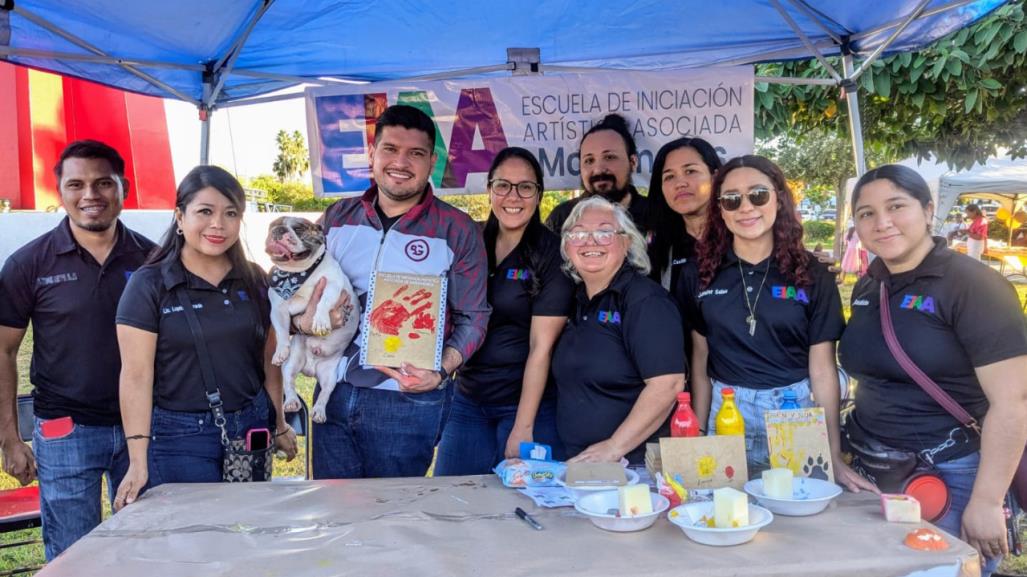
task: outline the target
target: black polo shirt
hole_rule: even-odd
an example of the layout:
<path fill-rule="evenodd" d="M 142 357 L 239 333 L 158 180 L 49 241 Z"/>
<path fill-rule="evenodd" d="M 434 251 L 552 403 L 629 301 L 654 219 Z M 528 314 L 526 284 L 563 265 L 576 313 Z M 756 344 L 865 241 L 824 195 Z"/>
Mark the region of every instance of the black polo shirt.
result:
<path fill-rule="evenodd" d="M 226 411 L 239 410 L 254 398 L 264 386 L 264 347 L 270 320 L 267 285 L 263 283 L 264 273 L 254 264 L 250 264 L 260 275 L 263 284 L 255 295 L 247 289 L 240 272 L 233 268 L 217 287 L 190 272 L 177 259 L 146 266 L 135 273 L 125 291 L 117 311 L 117 323 L 158 334 L 154 372 L 154 402 L 160 408 L 177 411 L 203 412 L 209 409 L 194 339 L 174 288 L 184 285 L 197 316 L 213 362 L 216 379 Z"/>
<path fill-rule="evenodd" d="M 959 424 L 903 371 L 886 346 L 880 322 L 879 282 L 889 283 L 889 304 L 896 335 L 908 356 L 974 417 L 982 420 L 989 406 L 973 368 L 1027 354 L 1027 330 L 1016 291 L 1000 274 L 980 262 L 946 248 L 944 239 L 936 238 L 935 247 L 915 269 L 891 276 L 880 258 L 871 263 L 868 274 L 855 285 L 852 295 L 852 313 L 838 350 L 843 367 L 859 380 L 854 414 L 856 426 L 889 446 L 912 451 L 932 448 L 947 440 L 951 431 L 956 432 L 957 446 L 940 457 L 942 461 L 972 453 L 980 447 L 977 435 L 964 435 Z"/>
<path fill-rule="evenodd" d="M 667 250 L 667 261 L 660 271 L 655 268 L 650 272 L 649 277 L 660 284 L 672 294 L 677 294 L 678 287 L 685 265 L 696 257 L 696 250 L 697 240 L 685 231 L 679 245 Z M 654 259 L 650 251 L 650 261 Z"/>
<path fill-rule="evenodd" d="M 687 324 L 708 340 L 707 374 L 721 382 L 752 389 L 770 389 L 788 385 L 809 377 L 809 350 L 814 344 L 838 340 L 844 328 L 841 302 L 834 276 L 810 254 L 809 268 L 812 286 L 797 287 L 778 269 L 772 256 L 755 265 L 741 261 L 730 248 L 721 267 L 708 287 L 700 289 L 697 264 L 691 261 L 683 269 L 677 295 Z M 743 274 L 757 322 L 754 336 L 750 334 L 746 319 L 749 315 L 742 279 Z"/>
<path fill-rule="evenodd" d="M 634 186 L 629 186 L 631 198 L 627 210 L 634 223 L 644 237 L 647 232 L 648 198 L 640 194 Z M 567 200 L 557 206 L 552 210 L 545 223 L 548 228 L 557 234 L 561 234 L 563 225 L 573 209 L 582 199 L 589 198 L 590 194 Z"/>
<path fill-rule="evenodd" d="M 544 228 L 540 233 L 536 254 L 537 270 L 532 271 L 527 263 L 523 241 L 488 274 L 487 297 L 492 310 L 484 343 L 459 372 L 457 382 L 460 392 L 477 403 L 488 405 L 516 405 L 519 401 L 526 362 L 530 347 L 530 329 L 533 316 L 569 316 L 574 292 L 574 282 L 561 270 L 562 258 L 559 251 L 559 237 Z M 538 292 L 534 297 L 529 292 L 534 285 L 533 273 L 538 278 Z M 554 386 L 546 386 L 545 397 L 552 397 L 555 393 Z"/>
<path fill-rule="evenodd" d="M 645 380 L 656 376 L 686 373 L 687 366 L 684 356 L 683 330 L 678 309 L 668 293 L 656 283 L 642 275 L 626 263 L 612 280 L 609 287 L 589 299 L 582 283 L 576 289 L 574 314 L 570 317 L 554 352 L 552 366 L 558 397 L 557 428 L 569 456 L 574 456 L 593 444 L 609 439 L 627 417 L 645 386 Z M 625 455 L 629 461 L 636 464 L 644 462 L 644 442 Z M 668 418 L 652 438 L 669 434 L 669 406 Z"/>
<path fill-rule="evenodd" d="M 118 221 L 115 244 L 104 264 L 100 265 L 90 253 L 78 245 L 72 234 L 69 220 L 65 218 L 56 228 L 27 244 L 9 257 L 0 273 L 0 325 L 23 330 L 32 322 L 34 340 L 30 378 L 33 385 L 34 411 L 39 418 L 48 419 L 70 416 L 77 424 L 101 426 L 117 425 L 121 423 L 118 395 L 120 367 L 120 358 L 114 321 L 119 299 L 132 272 L 142 265 L 154 244 Z"/>

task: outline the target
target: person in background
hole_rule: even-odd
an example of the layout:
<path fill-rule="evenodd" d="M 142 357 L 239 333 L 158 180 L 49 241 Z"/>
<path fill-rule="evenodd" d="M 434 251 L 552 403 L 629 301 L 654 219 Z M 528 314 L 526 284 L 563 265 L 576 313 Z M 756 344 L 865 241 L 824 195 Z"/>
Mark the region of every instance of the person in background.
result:
<path fill-rule="evenodd" d="M 779 409 L 786 390 L 793 392 L 801 407 L 820 406 L 824 408 L 835 480 L 854 491 L 874 487 L 846 466 L 841 454 L 839 415 L 839 385 L 834 346 L 844 327 L 840 297 L 833 275 L 802 245 L 802 228 L 795 211 L 792 194 L 779 167 L 760 155 L 733 158 L 718 171 L 712 187 L 716 203 L 712 204 L 704 241 L 705 251 L 683 269 L 677 296 L 687 324 L 693 328 L 692 383 L 694 410 L 709 434 L 713 434 L 724 388 L 731 387 L 744 421 L 749 477 L 757 478 L 770 464 L 764 412 Z"/>
<path fill-rule="evenodd" d="M 985 575 L 994 570 L 1007 547 L 1003 501 L 1027 440 L 1027 331 L 1016 290 L 995 270 L 947 248 L 944 239 L 930 236 L 934 206 L 928 185 L 914 170 L 898 165 L 885 165 L 865 173 L 855 185 L 851 203 L 858 233 L 867 248 L 878 256 L 852 292 L 852 315 L 840 341 L 839 358 L 846 370 L 859 379 L 854 410 L 846 424 L 846 434 L 853 440 L 872 439 L 884 447 L 913 453 L 942 477 L 950 493 L 950 510 L 934 524 L 953 535 L 960 535 L 986 559 Z M 896 338 L 911 360 L 983 426 L 980 434 L 966 428 L 932 398 L 901 367 L 882 338 L 880 285 L 885 284 Z"/>
<path fill-rule="evenodd" d="M 115 149 L 99 141 L 85 140 L 71 143 L 63 151 L 55 167 L 61 203 L 67 213 L 57 227 L 19 249 L 7 258 L 0 276 L 0 433 L 4 470 L 24 485 L 39 478 L 43 542 L 47 561 L 54 558 L 101 522 L 101 485 L 106 474 L 110 498 L 128 469 L 128 457 L 118 402 L 119 353 L 115 331 L 115 311 L 130 275 L 143 264 L 155 244 L 123 225 L 119 218 L 131 183 L 125 178 L 125 161 Z M 30 322 L 34 326 L 31 377 L 35 413 L 32 448 L 20 440 L 17 413 L 17 354 Z"/>
<path fill-rule="evenodd" d="M 722 164 L 713 146 L 701 138 L 683 137 L 662 146 L 655 157 L 649 191 L 649 209 L 647 221 L 651 236 L 648 253 L 652 267 L 651 278 L 673 293 L 683 265 L 696 256 L 696 244 L 703 234 L 708 216 L 713 177 Z"/>
<path fill-rule="evenodd" d="M 575 285 L 562 271 L 558 237 L 542 224 L 539 209 L 544 191 L 542 167 L 528 150 L 512 146 L 497 153 L 488 174 L 491 209 L 483 234 L 488 258 L 488 302 L 492 309 L 485 341 L 456 377 L 453 407 L 443 433 L 434 470 L 436 475 L 486 474 L 503 459 L 518 457 L 521 442 L 538 442 L 551 446 L 554 459 L 565 460 L 556 429 L 556 391 L 549 381 L 553 346 L 565 325 Z"/>
<path fill-rule="evenodd" d="M 648 208 L 648 199 L 640 194 L 631 183 L 632 174 L 637 169 L 639 160 L 637 147 L 625 118 L 618 114 L 609 114 L 587 131 L 582 139 L 580 149 L 580 173 L 584 195 L 564 202 L 554 208 L 545 223 L 553 232 L 560 233 L 564 222 L 577 202 L 585 198 L 599 196 L 626 209 L 636 225 L 644 235 Z"/>
<path fill-rule="evenodd" d="M 650 268 L 644 240 L 624 209 L 601 198 L 592 197 L 578 202 L 563 226 L 561 249 L 565 269 L 578 284 L 573 312 L 554 351 L 552 369 L 557 388 L 557 427 L 571 462 L 617 462 L 623 457 L 636 467 L 644 464 L 645 443 L 669 434 L 669 418 L 678 393 L 684 389 L 686 367 L 682 324 L 676 305 L 665 290 L 646 276 Z"/>
<path fill-rule="evenodd" d="M 967 255 L 976 260 L 980 261 L 987 248 L 988 228 L 988 222 L 979 206 L 975 204 L 967 205 L 965 214 L 969 223 L 966 229 L 967 241 Z"/>
<path fill-rule="evenodd" d="M 159 248 L 131 278 L 118 307 L 116 322 L 121 355 L 120 396 L 125 433 L 129 444 L 130 465 L 113 501 L 116 510 L 133 503 L 142 491 L 166 483 L 221 482 L 223 477 L 223 434 L 230 440 L 244 438 L 250 429 L 269 429 L 278 448 L 291 459 L 296 455 L 296 435 L 285 421 L 281 370 L 270 362 L 275 348 L 275 332 L 270 330 L 270 304 L 264 271 L 247 259 L 239 236 L 246 194 L 234 176 L 216 166 L 199 166 L 190 171 L 178 186 L 173 220 Z M 212 359 L 216 359 L 213 369 L 226 420 L 222 428 L 216 421 L 206 389 L 194 337 L 179 297 L 181 291 L 188 296 Z"/>

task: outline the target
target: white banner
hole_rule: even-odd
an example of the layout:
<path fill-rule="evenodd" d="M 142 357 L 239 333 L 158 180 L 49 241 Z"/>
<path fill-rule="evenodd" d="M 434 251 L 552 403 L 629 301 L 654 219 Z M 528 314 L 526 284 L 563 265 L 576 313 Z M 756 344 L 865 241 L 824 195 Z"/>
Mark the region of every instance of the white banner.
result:
<path fill-rule="evenodd" d="M 385 83 L 308 89 L 306 99 L 312 175 L 317 196 L 340 196 L 358 194 L 370 186 L 368 145 L 373 142 L 375 120 L 388 105 L 401 103 L 419 107 L 435 120 L 438 130 L 435 152 L 439 156 L 431 178 L 437 193 L 484 193 L 487 170 L 496 153 L 506 146 L 521 146 L 533 152 L 542 164 L 546 189 L 580 189 L 578 149 L 584 132 L 612 111 L 626 117 L 638 147 L 640 160 L 634 184 L 647 187 L 654 157 L 662 144 L 683 136 L 701 137 L 712 143 L 724 159 L 752 152 L 754 135 L 753 94 L 754 73 L 752 66 L 667 72 L 632 72 L 628 71 L 510 77 L 415 83 Z"/>

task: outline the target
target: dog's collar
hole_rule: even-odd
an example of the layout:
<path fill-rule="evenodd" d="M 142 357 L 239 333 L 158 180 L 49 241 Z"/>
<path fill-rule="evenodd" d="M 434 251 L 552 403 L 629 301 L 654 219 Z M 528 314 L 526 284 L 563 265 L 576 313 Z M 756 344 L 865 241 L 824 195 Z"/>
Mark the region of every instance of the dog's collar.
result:
<path fill-rule="evenodd" d="M 295 272 L 291 272 L 282 270 L 276 266 L 271 269 L 270 276 L 270 287 L 280 296 L 284 299 L 289 299 L 295 294 L 307 279 L 310 273 L 319 266 L 325 257 L 327 251 L 323 251 L 321 255 L 310 267 L 303 271 Z"/>

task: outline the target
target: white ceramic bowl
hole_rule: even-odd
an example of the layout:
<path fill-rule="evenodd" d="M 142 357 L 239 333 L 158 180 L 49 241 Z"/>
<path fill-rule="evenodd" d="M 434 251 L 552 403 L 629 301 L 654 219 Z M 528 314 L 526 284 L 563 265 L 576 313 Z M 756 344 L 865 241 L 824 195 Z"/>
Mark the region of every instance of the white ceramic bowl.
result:
<path fill-rule="evenodd" d="M 642 530 L 651 526 L 661 514 L 667 510 L 670 504 L 667 498 L 657 493 L 650 492 L 653 512 L 645 515 L 623 517 L 616 514 L 619 507 L 619 491 L 607 491 L 593 492 L 579 499 L 575 504 L 575 509 L 589 518 L 594 525 L 602 529 L 615 532 L 629 532 Z"/>
<path fill-rule="evenodd" d="M 714 505 L 712 501 L 705 501 L 684 504 L 674 508 L 668 514 L 669 521 L 680 528 L 692 540 L 701 544 L 715 546 L 729 546 L 742 544 L 752 540 L 761 528 L 769 524 L 773 519 L 773 514 L 768 510 L 756 505 L 749 504 L 749 525 L 736 528 L 710 528 L 701 520 L 704 516 L 711 519 L 714 515 Z"/>
<path fill-rule="evenodd" d="M 830 503 L 834 499 L 842 493 L 842 488 L 831 482 L 819 479 L 798 477 L 793 479 L 793 499 L 779 499 L 766 496 L 763 491 L 763 479 L 755 479 L 748 482 L 744 485 L 744 491 L 757 499 L 760 504 L 774 513 L 789 516 L 805 516 L 817 514 L 824 510 Z"/>
<path fill-rule="evenodd" d="M 617 486 L 604 485 L 590 486 L 568 486 L 565 481 L 565 473 L 556 478 L 556 483 L 560 486 L 565 487 L 573 496 L 576 500 L 591 494 L 605 491 L 616 490 Z M 639 481 L 639 474 L 632 469 L 626 468 L 625 471 L 627 479 L 627 485 L 636 485 Z M 617 503 L 613 505 L 616 507 Z"/>

